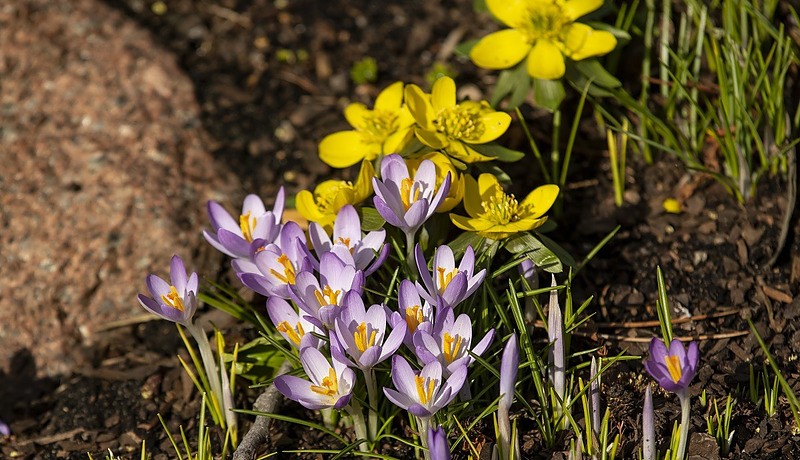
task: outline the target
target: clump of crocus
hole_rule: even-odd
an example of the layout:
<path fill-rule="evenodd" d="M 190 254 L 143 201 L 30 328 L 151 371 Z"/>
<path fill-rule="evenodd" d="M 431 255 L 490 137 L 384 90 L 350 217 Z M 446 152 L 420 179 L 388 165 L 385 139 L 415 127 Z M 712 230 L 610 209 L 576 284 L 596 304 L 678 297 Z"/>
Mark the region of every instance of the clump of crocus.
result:
<path fill-rule="evenodd" d="M 233 400 L 228 381 L 227 372 L 223 365 L 218 369 L 206 334 L 202 328 L 193 322 L 193 316 L 197 308 L 197 300 L 198 278 L 196 272 L 188 275 L 184 264 L 181 258 L 176 255 L 171 259 L 169 283 L 157 276 L 152 274 L 145 279 L 151 298 L 139 293 L 138 298 L 141 305 L 147 310 L 165 319 L 184 326 L 196 342 L 200 353 L 203 365 L 212 393 L 212 407 L 216 408 L 219 423 L 223 428 L 228 427 L 235 436 L 236 428 L 236 417 L 233 411 Z"/>
<path fill-rule="evenodd" d="M 319 145 L 319 156 L 322 161 L 336 168 L 343 168 L 351 166 L 365 159 L 371 161 L 381 155 L 397 152 L 409 135 L 414 120 L 403 102 L 404 86 L 402 82 L 396 82 L 383 90 L 376 98 L 374 109 L 370 110 L 362 103 L 351 103 L 345 108 L 344 115 L 353 130 L 341 131 L 326 136 Z"/>
<path fill-rule="evenodd" d="M 449 77 L 442 77 L 435 82 L 430 95 L 425 94 L 418 86 L 411 84 L 406 87 L 406 102 L 418 126 L 414 131 L 419 141 L 435 150 L 441 150 L 454 159 L 464 163 L 483 162 L 494 158 L 480 153 L 473 146 L 492 142 L 505 133 L 510 124 L 511 118 L 507 113 L 494 111 L 485 101 L 478 102 L 472 101 L 457 102 L 455 81 Z"/>
<path fill-rule="evenodd" d="M 374 167 L 370 161 L 363 161 L 355 182 L 340 180 L 331 180 L 323 181 L 315 187 L 313 193 L 307 190 L 299 191 L 296 197 L 296 206 L 299 213 L 308 221 L 318 223 L 329 233 L 332 229 L 333 224 L 340 209 L 347 204 L 357 205 L 373 194 L 372 179 L 375 173 Z"/>
<path fill-rule="evenodd" d="M 547 218 L 545 214 L 555 201 L 559 191 L 558 185 L 546 185 L 535 188 L 521 203 L 512 195 L 505 194 L 496 176 L 492 174 L 485 173 L 480 175 L 477 181 L 470 176 L 466 176 L 466 188 L 464 200 L 464 205 L 469 217 L 450 214 L 450 218 L 455 226 L 464 230 L 476 232 L 481 236 L 495 240 L 500 240 L 521 232 L 525 232 L 533 230 L 544 224 Z"/>
<path fill-rule="evenodd" d="M 551 80 L 561 78 L 565 72 L 565 57 L 575 61 L 606 54 L 616 47 L 616 38 L 610 32 L 599 30 L 575 21 L 603 5 L 603 0 L 522 0 L 518 1 L 498 0 L 486 0 L 486 5 L 493 15 L 509 28 L 485 36 L 470 50 L 470 58 L 479 67 L 490 69 L 505 69 L 516 65 L 527 58 L 526 66 L 528 74 L 534 78 Z"/>
<path fill-rule="evenodd" d="M 651 341 L 649 349 L 650 355 L 644 364 L 646 369 L 662 388 L 677 395 L 681 403 L 682 414 L 680 429 L 679 445 L 676 458 L 683 460 L 688 439 L 690 410 L 690 399 L 688 388 L 698 369 L 699 359 L 699 350 L 696 342 L 691 342 L 686 349 L 678 339 L 672 339 L 669 349 L 661 339 L 654 337 Z"/>

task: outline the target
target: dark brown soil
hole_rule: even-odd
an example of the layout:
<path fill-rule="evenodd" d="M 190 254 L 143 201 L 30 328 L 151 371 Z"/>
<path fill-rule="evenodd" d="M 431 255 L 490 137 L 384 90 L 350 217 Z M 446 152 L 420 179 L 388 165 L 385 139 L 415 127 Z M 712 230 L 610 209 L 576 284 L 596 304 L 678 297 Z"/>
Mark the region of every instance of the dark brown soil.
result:
<path fill-rule="evenodd" d="M 770 417 L 748 397 L 749 364 L 761 369 L 764 358 L 744 319 L 752 319 L 796 393 L 800 393 L 800 226 L 794 217 L 784 251 L 772 267 L 767 264 L 774 252 L 787 206 L 787 184 L 777 177 L 763 180 L 755 200 L 740 206 L 720 185 L 701 175 L 686 175 L 682 166 L 665 157 L 650 166 L 634 159 L 627 172 L 626 205 L 615 208 L 603 138 L 587 123 L 581 134 L 559 222 L 559 241 L 579 259 L 619 224 L 621 231 L 576 278 L 575 285 L 578 300 L 594 295 L 592 324 L 574 342 L 575 349 L 602 346 L 602 353 L 645 354 L 645 339 L 657 334 L 657 328 L 628 324 L 656 319 L 656 266 L 663 268 L 675 318 L 680 318 L 734 311 L 726 315 L 688 321 L 674 327 L 677 336 L 699 338 L 703 364 L 691 392 L 722 400 L 729 394 L 737 398 L 732 425 L 735 434 L 730 459 L 800 458 L 800 436 L 783 397 L 777 415 Z M 481 83 L 464 87 L 480 97 L 480 88 L 489 88 L 493 77 L 454 57 L 450 44 L 480 36 L 471 1 L 281 1 L 263 0 L 206 2 L 187 0 L 165 1 L 166 11 L 159 11 L 159 2 L 124 0 L 106 3 L 148 29 L 165 53 L 173 53 L 193 84 L 206 137 L 201 141 L 216 161 L 205 166 L 237 176 L 240 196 L 250 192 L 269 197 L 281 183 L 292 193 L 311 186 L 332 172 L 317 159 L 316 145 L 324 135 L 347 127 L 340 110 L 350 98 L 368 101 L 384 86 L 396 80 L 425 84 L 424 77 L 435 61 L 444 60 L 461 74 L 460 81 Z M 0 418 L 10 423 L 14 435 L 0 440 L 0 457 L 11 458 L 99 458 L 108 450 L 136 459 L 143 440 L 155 459 L 175 456 L 156 414 L 161 414 L 173 434 L 181 425 L 194 435 L 200 399 L 175 358 L 183 346 L 173 325 L 153 320 L 103 332 L 93 346 L 73 350 L 87 365 L 56 377 L 41 377 L 29 351 L 18 351 L 7 370 L 0 370 Z M 649 381 L 638 361 L 618 365 L 603 378 L 603 404 L 612 408 L 611 429 L 622 436 L 619 458 L 633 458 L 640 440 L 639 427 L 644 385 Z M 293 447 L 326 447 L 331 442 L 315 433 L 300 433 L 290 425 L 276 424 L 270 449 Z M 679 410 L 675 397 L 658 391 L 655 396 L 659 440 L 662 449 Z M 353 85 L 348 75 L 353 63 L 367 55 L 377 59 L 380 75 L 375 85 Z M 556 458 L 569 444 L 568 438 L 553 452 L 543 450 L 535 431 L 523 433 L 524 458 Z M 200 313 L 236 337 L 252 337 L 252 332 L 212 311 Z M 699 434 L 689 448 L 696 458 L 718 458 Z M 704 433 L 706 409 L 694 398 L 692 432 Z M 666 197 L 681 197 L 685 212 L 679 215 L 663 213 L 661 204 Z M 241 388 L 239 407 L 249 407 L 257 392 Z M 534 162 L 526 158 L 522 164 L 534 176 Z M 293 404 L 285 410 L 312 417 Z M 546 121 L 546 115 L 536 112 L 529 119 Z M 491 22 L 482 17 L 479 27 L 489 29 Z M 533 424 L 522 420 L 519 427 L 532 430 Z M 88 5 L 100 0 L 78 0 Z M 410 453 L 393 451 L 399 458 Z"/>

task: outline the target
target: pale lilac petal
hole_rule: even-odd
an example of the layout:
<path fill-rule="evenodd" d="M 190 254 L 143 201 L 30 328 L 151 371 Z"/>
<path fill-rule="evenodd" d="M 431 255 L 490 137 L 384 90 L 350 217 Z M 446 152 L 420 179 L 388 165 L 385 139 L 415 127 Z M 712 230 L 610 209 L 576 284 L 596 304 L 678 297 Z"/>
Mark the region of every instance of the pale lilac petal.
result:
<path fill-rule="evenodd" d="M 655 337 L 651 341 L 649 346 L 649 350 L 650 360 L 662 364 L 666 362 L 667 352 L 666 346 L 663 341 Z"/>
<path fill-rule="evenodd" d="M 386 397 L 393 403 L 399 407 L 406 410 L 413 404 L 417 404 L 415 400 L 412 399 L 408 396 L 400 392 L 393 389 L 384 387 L 383 391 Z"/>
<path fill-rule="evenodd" d="M 418 200 L 411 205 L 404 215 L 403 218 L 406 224 L 403 228 L 415 231 L 417 229 L 422 225 L 429 216 L 428 214 L 429 204 L 426 200 Z"/>
<path fill-rule="evenodd" d="M 145 282 L 147 287 L 153 298 L 158 299 L 170 293 L 170 285 L 160 277 L 151 274 L 146 277 Z"/>
<path fill-rule="evenodd" d="M 349 404 L 350 401 L 352 397 L 352 393 L 345 395 L 338 399 L 336 403 L 333 405 L 334 409 L 340 410 Z"/>
<path fill-rule="evenodd" d="M 243 202 L 242 211 L 242 215 L 246 215 L 250 212 L 250 217 L 253 218 L 257 217 L 265 213 L 266 209 L 261 198 L 254 194 L 250 194 L 245 197 Z"/>
<path fill-rule="evenodd" d="M 275 215 L 276 222 L 281 222 L 285 204 L 285 191 L 283 186 L 281 186 L 276 196 L 276 197 L 272 213 Z"/>
<path fill-rule="evenodd" d="M 407 361 L 402 357 L 398 355 L 394 355 L 392 362 L 392 380 L 395 387 L 399 392 L 410 396 L 415 395 L 417 392 L 415 380 L 416 375 L 415 373 Z"/>
<path fill-rule="evenodd" d="M 466 298 L 467 280 L 467 275 L 463 272 L 458 272 L 453 278 L 447 286 L 445 290 L 442 294 L 442 297 L 447 304 L 454 307 Z"/>
<path fill-rule="evenodd" d="M 390 250 L 389 244 L 384 244 L 379 253 L 371 265 L 364 269 L 364 276 L 368 276 L 375 272 L 379 268 L 380 268 L 388 257 Z M 361 266 L 357 264 L 357 267 Z"/>
<path fill-rule="evenodd" d="M 673 339 L 670 344 L 669 349 L 669 355 L 672 356 L 677 357 L 680 364 L 682 366 L 684 365 L 686 356 L 686 351 L 683 345 L 679 339 Z"/>
<path fill-rule="evenodd" d="M 198 290 L 198 286 L 199 282 L 198 278 L 197 273 L 193 272 L 189 277 L 185 288 L 185 292 L 191 292 L 196 293 Z"/>
<path fill-rule="evenodd" d="M 383 219 L 387 221 L 391 225 L 395 227 L 403 229 L 407 227 L 399 215 L 393 211 L 389 205 L 379 196 L 373 197 L 373 202 L 376 209 Z"/>
<path fill-rule="evenodd" d="M 230 231 L 237 231 L 241 232 L 239 224 L 220 204 L 215 201 L 207 201 L 207 213 L 214 232 L 215 233 L 220 229 L 226 229 Z"/>
<path fill-rule="evenodd" d="M 455 269 L 455 259 L 451 248 L 446 245 L 438 246 L 435 251 L 433 263 L 433 269 L 434 273 L 437 273 L 439 269 L 444 269 L 445 273 L 449 273 Z"/>
<path fill-rule="evenodd" d="M 474 249 L 469 245 L 466 246 L 465 252 L 459 264 L 458 270 L 462 271 L 467 273 L 468 278 L 472 278 L 473 276 L 475 260 Z"/>
<path fill-rule="evenodd" d="M 490 329 L 479 342 L 479 343 L 475 345 L 471 351 L 474 355 L 481 356 L 491 344 L 493 340 L 495 333 L 495 329 Z"/>
<path fill-rule="evenodd" d="M 373 346 L 366 349 L 361 355 L 358 359 L 359 365 L 362 369 L 367 369 L 371 368 L 379 362 L 381 347 L 377 346 Z"/>
<path fill-rule="evenodd" d="M 404 179 L 409 177 L 407 166 L 405 162 L 401 156 L 397 154 L 391 154 L 383 157 L 381 164 L 381 177 L 383 181 L 388 181 L 398 183 Z"/>
<path fill-rule="evenodd" d="M 471 342 L 472 334 L 472 321 L 470 317 L 466 314 L 460 314 L 456 319 L 454 324 L 452 328 L 450 328 L 450 334 L 454 336 L 457 335 L 461 336 L 464 341 L 468 343 Z"/>
<path fill-rule="evenodd" d="M 329 252 L 332 246 L 332 241 L 325 231 L 323 227 L 316 223 L 314 222 L 309 224 L 309 238 L 318 257 L 323 253 Z"/>
<path fill-rule="evenodd" d="M 361 241 L 361 226 L 360 219 L 357 212 L 353 206 L 348 204 L 340 209 L 335 221 L 333 234 L 334 234 L 335 243 L 342 239 L 349 241 L 349 247 L 353 247 L 357 242 Z"/>
<path fill-rule="evenodd" d="M 383 361 L 394 354 L 403 342 L 404 337 L 406 336 L 407 328 L 406 322 L 402 321 L 397 324 L 397 327 L 394 327 L 382 345 L 382 351 L 379 360 L 379 362 Z"/>
<path fill-rule="evenodd" d="M 423 417 L 425 418 L 430 417 L 434 414 L 429 409 L 418 403 L 413 403 L 408 407 L 407 411 L 411 414 L 417 417 Z"/>
<path fill-rule="evenodd" d="M 286 300 L 275 297 L 270 297 L 267 301 L 266 306 L 268 315 L 273 324 L 277 327 L 281 322 L 286 321 L 293 326 L 299 322 L 299 316 L 295 310 Z"/>
<path fill-rule="evenodd" d="M 420 164 L 414 176 L 414 182 L 418 182 L 424 184 L 424 190 L 432 190 L 435 188 L 436 176 L 436 166 L 431 160 L 423 160 Z"/>
<path fill-rule="evenodd" d="M 309 407 L 302 401 L 311 402 L 311 406 L 319 406 L 312 410 L 331 406 L 325 403 L 328 398 L 311 390 L 311 382 L 298 377 L 289 375 L 280 375 L 274 379 L 273 383 L 278 391 L 286 397 L 290 399 L 302 403 L 305 407 Z"/>
<path fill-rule="evenodd" d="M 186 269 L 181 258 L 176 255 L 174 255 L 171 260 L 170 267 L 170 276 L 172 284 L 176 289 L 178 293 L 182 296 L 186 293 L 187 281 L 187 276 Z"/>
<path fill-rule="evenodd" d="M 426 290 L 431 293 L 435 292 L 435 287 L 430 272 L 427 267 L 427 262 L 424 257 L 424 254 L 422 250 L 421 246 L 418 242 L 415 248 L 415 259 L 417 268 L 421 279 L 423 283 Z"/>
<path fill-rule="evenodd" d="M 434 197 L 430 201 L 430 206 L 429 210 L 428 217 L 435 211 L 446 197 L 449 192 L 450 187 L 451 183 L 451 176 L 450 172 L 448 172 L 442 184 Z"/>
<path fill-rule="evenodd" d="M 386 330 L 386 315 L 383 306 L 378 304 L 374 304 L 365 312 L 364 321 L 372 326 L 372 328 L 378 331 L 377 336 L 379 341 L 382 341 Z"/>
<path fill-rule="evenodd" d="M 224 248 L 226 248 L 226 252 L 233 254 L 233 257 L 238 257 L 247 258 L 250 254 L 250 243 L 239 235 L 226 229 L 219 229 L 217 233 L 217 239 Z"/>
<path fill-rule="evenodd" d="M 319 385 L 325 377 L 327 377 L 332 366 L 320 351 L 314 348 L 306 348 L 300 352 L 300 359 L 306 373 L 315 384 Z"/>

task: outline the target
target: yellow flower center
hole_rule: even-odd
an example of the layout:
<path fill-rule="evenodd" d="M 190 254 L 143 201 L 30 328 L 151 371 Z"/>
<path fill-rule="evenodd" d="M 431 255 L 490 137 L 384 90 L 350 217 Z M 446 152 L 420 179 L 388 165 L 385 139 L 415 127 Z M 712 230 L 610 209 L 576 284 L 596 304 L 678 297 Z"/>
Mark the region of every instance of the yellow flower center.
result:
<path fill-rule="evenodd" d="M 341 181 L 340 183 L 325 190 L 326 194 L 314 193 L 314 199 L 321 214 L 335 214 L 341 207 L 342 203 L 340 201 L 337 206 L 337 198 L 342 192 L 351 191 L 355 194 L 355 189 L 352 183 L 348 181 Z"/>
<path fill-rule="evenodd" d="M 383 144 L 389 136 L 397 130 L 398 126 L 398 117 L 397 113 L 377 109 L 364 116 L 363 121 L 363 125 L 360 131 L 364 137 L 364 141 L 368 143 Z"/>
<path fill-rule="evenodd" d="M 433 122 L 433 124 L 437 131 L 452 139 L 477 139 L 482 135 L 485 129 L 480 117 L 480 113 L 478 107 L 474 105 L 457 104 L 456 106 L 443 109 L 439 112 Z"/>
<path fill-rule="evenodd" d="M 401 200 L 406 212 L 410 207 L 410 206 L 418 200 L 421 193 L 421 191 L 418 184 L 417 184 L 410 178 L 406 178 L 401 181 L 401 188 L 400 192 L 401 196 Z"/>
<path fill-rule="evenodd" d="M 446 272 L 445 268 L 441 267 L 437 267 L 438 277 L 438 288 L 439 294 L 443 293 L 458 271 L 457 269 L 450 270 L 449 272 Z"/>
<path fill-rule="evenodd" d="M 367 348 L 372 347 L 375 343 L 377 331 L 375 330 L 368 331 L 367 326 L 364 322 L 361 322 L 354 333 L 354 339 L 356 346 L 360 352 L 364 352 Z"/>
<path fill-rule="evenodd" d="M 321 306 L 332 305 L 338 305 L 338 297 L 342 291 L 340 290 L 334 291 L 328 284 L 321 290 L 315 290 L 315 296 L 318 302 Z"/>
<path fill-rule="evenodd" d="M 284 270 L 282 274 L 274 269 L 270 269 L 270 273 L 282 282 L 288 284 L 295 284 L 295 278 L 296 274 L 293 266 L 287 255 L 282 253 L 276 260 L 282 265 Z"/>
<path fill-rule="evenodd" d="M 527 20 L 522 20 L 520 28 L 527 36 L 529 41 L 532 43 L 540 39 L 550 40 L 558 42 L 563 41 L 563 37 L 566 28 L 571 22 L 559 5 L 554 2 L 549 4 L 538 3 L 534 6 L 530 6 L 527 11 L 528 15 Z"/>
<path fill-rule="evenodd" d="M 310 389 L 316 393 L 330 397 L 331 397 L 338 393 L 338 380 L 334 369 L 329 367 L 329 372 L 327 377 L 323 378 L 321 385 L 311 385 Z"/>
<path fill-rule="evenodd" d="M 170 290 L 166 295 L 162 295 L 161 298 L 167 305 L 180 311 L 183 312 L 185 307 L 184 308 L 183 300 L 179 294 L 174 286 L 170 286 Z"/>
<path fill-rule="evenodd" d="M 240 215 L 239 221 L 242 234 L 244 238 L 248 243 L 253 241 L 252 233 L 255 228 L 257 221 L 255 217 L 251 218 L 251 213 L 249 210 L 246 214 Z"/>
<path fill-rule="evenodd" d="M 481 203 L 484 213 L 482 217 L 496 224 L 502 225 L 518 221 L 523 210 L 514 196 L 505 194 L 499 186 L 496 186 L 494 196 L 490 197 L 488 201 L 484 201 Z"/>
<path fill-rule="evenodd" d="M 454 337 L 448 333 L 444 333 L 442 341 L 442 346 L 443 354 L 447 362 L 450 363 L 457 357 L 462 345 L 463 341 L 462 337 L 459 334 Z"/>
<path fill-rule="evenodd" d="M 680 360 L 678 356 L 667 355 L 665 358 L 667 368 L 673 381 L 678 384 L 682 376 L 682 370 Z"/>
<path fill-rule="evenodd" d="M 435 382 L 431 379 L 428 380 L 427 385 L 425 385 L 425 381 L 422 377 L 417 375 L 415 378 L 416 388 L 418 393 L 419 399 L 421 404 L 426 405 L 432 400 L 433 393 Z"/>
<path fill-rule="evenodd" d="M 288 337 L 295 345 L 299 345 L 303 336 L 305 335 L 304 329 L 301 323 L 297 323 L 296 327 L 292 327 L 288 321 L 283 321 L 277 325 L 277 330 L 282 333 L 285 333 Z"/>
<path fill-rule="evenodd" d="M 419 304 L 411 307 L 406 308 L 405 312 L 406 322 L 408 327 L 408 331 L 411 333 L 415 332 L 421 322 L 422 323 L 424 320 L 423 312 Z"/>

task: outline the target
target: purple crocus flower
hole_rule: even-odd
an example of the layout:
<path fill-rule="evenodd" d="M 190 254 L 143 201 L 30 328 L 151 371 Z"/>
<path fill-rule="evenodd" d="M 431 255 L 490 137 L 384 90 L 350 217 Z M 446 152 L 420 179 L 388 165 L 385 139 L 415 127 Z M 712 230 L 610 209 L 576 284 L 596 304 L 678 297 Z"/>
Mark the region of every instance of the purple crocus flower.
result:
<path fill-rule="evenodd" d="M 499 437 L 498 441 L 500 446 L 500 459 L 511 459 L 511 445 L 512 435 L 510 417 L 510 407 L 513 400 L 519 361 L 519 350 L 516 334 L 512 334 L 505 347 L 501 358 L 500 377 L 499 385 L 500 387 L 500 398 L 497 411 L 497 420 Z M 519 450 L 518 446 L 515 446 L 517 454 Z M 516 454 L 513 458 L 520 458 Z"/>
<path fill-rule="evenodd" d="M 10 436 L 11 432 L 9 426 L 1 420 L 0 421 L 0 434 L 4 435 L 5 436 Z"/>
<path fill-rule="evenodd" d="M 151 297 L 139 294 L 138 299 L 142 307 L 164 319 L 184 325 L 190 325 L 197 306 L 196 298 L 198 286 L 198 278 L 196 272 L 187 277 L 187 272 L 181 258 L 176 255 L 171 258 L 170 271 L 170 283 L 155 275 L 151 274 L 146 279 L 146 284 Z"/>
<path fill-rule="evenodd" d="M 655 430 L 654 415 L 652 396 L 650 385 L 648 384 L 646 388 L 643 410 L 642 424 L 643 438 L 643 454 L 642 456 L 643 460 L 656 460 Z"/>
<path fill-rule="evenodd" d="M 437 247 L 434 254 L 432 272 L 428 271 L 427 265 L 421 246 L 417 244 L 415 250 L 415 256 L 418 270 L 423 284 L 417 283 L 417 288 L 421 296 L 431 303 L 436 304 L 438 295 L 442 298 L 448 306 L 454 307 L 474 293 L 480 285 L 486 274 L 485 268 L 474 274 L 475 255 L 472 246 L 468 246 L 457 268 L 452 249 L 448 246 L 444 245 Z"/>
<path fill-rule="evenodd" d="M 452 308 L 446 307 L 437 314 L 436 321 L 431 333 L 419 329 L 413 338 L 416 349 L 416 354 L 422 363 L 427 364 L 435 361 L 441 363 L 445 375 L 450 375 L 460 368 L 469 366 L 475 359 L 467 352 L 471 351 L 475 355 L 480 356 L 490 345 L 494 336 L 494 329 L 490 329 L 478 343 L 471 350 L 472 338 L 472 321 L 468 315 L 462 314 L 455 318 Z"/>
<path fill-rule="evenodd" d="M 397 154 L 392 154 L 384 157 L 381 163 L 381 179 L 373 178 L 373 184 L 376 195 L 373 200 L 379 214 L 390 224 L 401 229 L 408 235 L 413 235 L 424 222 L 431 216 L 447 195 L 450 187 L 451 179 L 449 172 L 440 188 L 435 191 L 436 177 L 436 166 L 431 160 L 423 160 L 413 177 L 410 176 L 407 165 L 401 156 Z"/>
<path fill-rule="evenodd" d="M 428 428 L 427 437 L 427 443 L 431 460 L 450 460 L 451 458 L 447 437 L 447 435 L 442 427 L 440 426 L 436 429 Z"/>
<path fill-rule="evenodd" d="M 295 284 L 297 274 L 305 270 L 311 270 L 313 266 L 307 254 L 305 235 L 299 225 L 293 222 L 288 222 L 281 231 L 276 244 L 272 243 L 253 249 L 252 261 L 248 259 L 234 259 L 231 264 L 243 284 L 256 292 L 269 297 L 274 296 L 286 299 L 290 297 L 290 286 Z M 265 240 L 256 240 L 253 245 L 257 245 Z"/>
<path fill-rule="evenodd" d="M 353 266 L 343 261 L 332 251 L 321 255 L 319 278 L 311 271 L 304 271 L 297 274 L 296 281 L 290 291 L 290 295 L 297 305 L 317 322 L 319 327 L 324 327 L 331 331 L 334 327 L 334 321 L 340 312 L 344 296 L 350 291 L 354 291 L 360 296 L 364 282 L 364 274 Z"/>
<path fill-rule="evenodd" d="M 678 339 L 672 339 L 668 350 L 661 338 L 654 337 L 650 343 L 649 349 L 650 355 L 644 364 L 645 368 L 661 387 L 668 391 L 678 394 L 685 394 L 691 381 L 694 377 L 698 369 L 699 359 L 699 350 L 696 342 L 691 342 L 687 350 Z"/>
<path fill-rule="evenodd" d="M 207 205 L 207 211 L 212 228 L 211 232 L 204 229 L 203 234 L 206 240 L 214 247 L 220 251 L 234 258 L 247 258 L 250 254 L 250 245 L 255 239 L 260 239 L 270 243 L 274 242 L 281 229 L 281 221 L 285 200 L 285 194 L 282 186 L 276 197 L 275 204 L 272 211 L 267 211 L 262 200 L 256 195 L 248 195 L 243 202 L 242 211 L 237 222 L 217 201 L 209 201 Z"/>
<path fill-rule="evenodd" d="M 413 351 L 415 351 L 415 347 L 413 343 L 413 336 L 417 330 L 430 332 L 433 325 L 434 314 L 432 305 L 426 301 L 423 302 L 413 282 L 409 280 L 404 280 L 400 282 L 398 293 L 398 311 L 392 311 L 387 306 L 386 311 L 389 322 L 392 328 L 397 328 L 401 324 L 405 324 L 406 330 L 403 343 Z"/>
<path fill-rule="evenodd" d="M 354 371 L 348 367 L 342 362 L 333 357 L 332 362 L 328 361 L 320 351 L 312 347 L 305 347 L 300 352 L 301 363 L 310 381 L 290 375 L 282 375 L 275 378 L 274 383 L 276 389 L 286 397 L 298 402 L 305 407 L 312 410 L 330 408 L 341 409 L 349 403 L 356 380 Z"/>
<path fill-rule="evenodd" d="M 548 377 L 559 400 L 563 405 L 567 404 L 564 398 L 566 397 L 566 364 L 564 336 L 564 328 L 562 312 L 559 303 L 557 290 L 553 289 L 550 293 L 548 312 L 548 338 L 551 345 L 548 354 Z M 551 275 L 551 287 L 556 287 L 556 282 L 555 277 Z"/>
<path fill-rule="evenodd" d="M 365 310 L 363 299 L 354 291 L 350 291 L 346 296 L 343 302 L 344 306 L 335 322 L 335 332 L 342 349 L 332 343 L 331 347 L 332 353 L 340 354 L 340 359 L 346 362 L 347 358 L 341 355 L 345 352 L 353 359 L 353 365 L 363 370 L 369 369 L 393 355 L 401 344 L 406 332 L 406 323 L 400 323 L 387 336 L 386 319 L 386 314 L 383 306 L 376 304 Z"/>
<path fill-rule="evenodd" d="M 302 349 L 308 346 L 319 348 L 321 344 L 321 340 L 309 332 L 323 333 L 322 331 L 304 317 L 299 314 L 286 300 L 278 297 L 270 297 L 267 301 L 267 311 L 270 318 L 278 331 L 284 338 L 288 342 L 295 348 Z"/>
<path fill-rule="evenodd" d="M 395 355 L 392 362 L 392 380 L 396 389 L 384 388 L 384 392 L 388 399 L 398 406 L 415 416 L 422 418 L 429 418 L 452 401 L 466 381 L 467 371 L 466 366 L 461 366 L 452 373 L 448 379 L 443 379 L 441 364 L 437 361 L 432 361 L 424 366 L 421 371 L 415 372 L 403 357 Z"/>
<path fill-rule="evenodd" d="M 363 271 L 365 276 L 369 276 L 382 265 L 389 253 L 389 245 L 384 243 L 386 232 L 383 228 L 364 235 L 361 230 L 361 223 L 357 212 L 352 205 L 346 205 L 340 209 L 335 221 L 333 231 L 333 241 L 328 235 L 322 226 L 314 222 L 309 225 L 309 238 L 319 258 L 323 253 L 330 252 L 336 247 L 341 247 L 347 250 L 352 256 L 356 269 Z"/>

